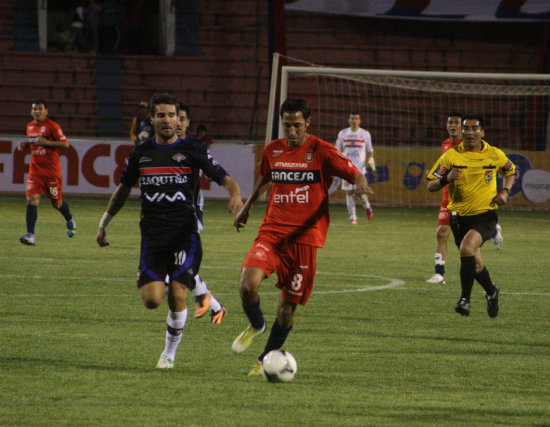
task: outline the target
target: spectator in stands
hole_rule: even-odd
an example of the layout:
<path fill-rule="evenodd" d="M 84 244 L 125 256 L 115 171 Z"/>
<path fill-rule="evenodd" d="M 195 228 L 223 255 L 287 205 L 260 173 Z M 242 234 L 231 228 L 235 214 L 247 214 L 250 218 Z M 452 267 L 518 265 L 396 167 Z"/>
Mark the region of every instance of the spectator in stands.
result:
<path fill-rule="evenodd" d="M 212 140 L 208 135 L 206 126 L 202 125 L 199 125 L 196 130 L 196 139 L 199 141 L 203 142 L 206 146 L 206 147 L 210 147 L 213 141 Z"/>
<path fill-rule="evenodd" d="M 130 130 L 130 136 L 136 146 L 140 144 L 148 139 L 154 135 L 154 129 L 149 108 L 148 102 L 143 100 L 139 104 L 139 112 L 133 119 Z"/>
<path fill-rule="evenodd" d="M 73 52 L 77 51 L 84 52 L 87 50 L 87 46 L 84 27 L 85 19 L 84 15 L 86 6 L 86 1 L 82 0 L 79 5 L 76 9 L 73 15 L 71 27 L 73 34 L 71 49 Z"/>
<path fill-rule="evenodd" d="M 54 51 L 67 53 L 71 51 L 72 41 L 72 35 L 70 30 L 62 23 L 58 23 L 52 36 L 51 45 Z"/>
<path fill-rule="evenodd" d="M 85 27 L 88 34 L 88 39 L 90 43 L 90 52 L 97 52 L 99 45 L 99 28 L 101 16 L 101 6 L 94 0 L 89 0 L 89 3 L 85 11 Z"/>

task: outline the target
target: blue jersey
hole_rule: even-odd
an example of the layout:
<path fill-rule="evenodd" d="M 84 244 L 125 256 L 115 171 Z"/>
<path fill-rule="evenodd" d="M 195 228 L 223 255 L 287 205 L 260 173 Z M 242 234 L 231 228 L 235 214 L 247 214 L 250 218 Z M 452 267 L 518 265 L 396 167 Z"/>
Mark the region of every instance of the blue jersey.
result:
<path fill-rule="evenodd" d="M 119 183 L 132 187 L 139 181 L 142 202 L 141 225 L 142 229 L 164 229 L 182 226 L 189 227 L 189 231 L 196 231 L 197 227 L 196 199 L 200 185 L 199 175 L 201 170 L 212 180 L 221 185 L 227 173 L 207 151 L 206 147 L 189 136 L 184 140 L 178 138 L 173 144 L 167 145 L 157 144 L 154 139 L 147 141 L 133 149 L 127 160 Z"/>

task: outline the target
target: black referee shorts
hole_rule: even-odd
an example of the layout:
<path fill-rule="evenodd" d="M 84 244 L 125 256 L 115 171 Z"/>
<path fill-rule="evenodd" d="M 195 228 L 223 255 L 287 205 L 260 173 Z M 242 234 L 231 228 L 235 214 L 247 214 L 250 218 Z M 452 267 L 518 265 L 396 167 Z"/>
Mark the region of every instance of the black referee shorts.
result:
<path fill-rule="evenodd" d="M 459 215 L 455 212 L 452 213 L 450 223 L 456 245 L 459 247 L 462 241 L 469 230 L 473 229 L 480 233 L 484 242 L 490 239 L 495 234 L 498 217 L 496 210 L 490 210 L 480 214 L 469 216 L 463 216 Z"/>

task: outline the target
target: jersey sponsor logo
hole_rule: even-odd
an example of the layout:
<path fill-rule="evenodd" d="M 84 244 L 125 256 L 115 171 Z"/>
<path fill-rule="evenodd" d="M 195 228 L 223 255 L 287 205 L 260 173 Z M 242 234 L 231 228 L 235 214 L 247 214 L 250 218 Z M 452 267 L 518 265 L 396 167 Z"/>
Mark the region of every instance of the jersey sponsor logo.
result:
<path fill-rule="evenodd" d="M 185 175 L 155 175 L 153 176 L 140 176 L 139 181 L 141 185 L 148 185 L 159 186 L 169 184 L 184 184 L 188 182 L 188 177 Z"/>
<path fill-rule="evenodd" d="M 492 180 L 494 175 L 492 170 L 487 170 L 485 173 L 485 181 L 488 185 Z"/>
<path fill-rule="evenodd" d="M 307 186 L 300 187 L 292 191 L 288 194 L 274 194 L 273 198 L 273 202 L 278 204 L 283 203 L 309 204 L 309 191 L 310 185 L 305 185 Z"/>
<path fill-rule="evenodd" d="M 172 195 L 169 195 L 165 193 L 158 193 L 158 192 L 153 194 L 143 193 L 144 197 L 150 202 L 161 202 L 162 200 L 166 200 L 173 203 L 173 202 L 180 201 L 185 201 L 186 199 L 185 195 L 181 192 L 178 191 Z"/>
<path fill-rule="evenodd" d="M 433 174 L 435 177 L 440 178 L 441 178 L 449 172 L 449 170 L 445 167 L 443 165 L 439 164 Z"/>
<path fill-rule="evenodd" d="M 30 152 L 34 156 L 45 156 L 46 154 L 46 150 L 44 147 L 40 146 Z"/>
<path fill-rule="evenodd" d="M 276 167 L 283 168 L 307 168 L 308 166 L 308 164 L 306 163 L 292 162 L 276 162 L 274 166 Z"/>
<path fill-rule="evenodd" d="M 273 150 L 272 155 L 275 157 L 277 157 L 281 155 L 282 153 L 283 155 L 284 150 Z"/>
<path fill-rule="evenodd" d="M 320 183 L 321 179 L 320 170 L 289 170 L 280 169 L 276 170 L 271 170 L 271 178 L 273 183 L 294 184 L 307 184 Z"/>
<path fill-rule="evenodd" d="M 153 161 L 152 160 L 152 159 L 148 157 L 142 157 L 139 159 L 139 163 L 144 163 Z"/>

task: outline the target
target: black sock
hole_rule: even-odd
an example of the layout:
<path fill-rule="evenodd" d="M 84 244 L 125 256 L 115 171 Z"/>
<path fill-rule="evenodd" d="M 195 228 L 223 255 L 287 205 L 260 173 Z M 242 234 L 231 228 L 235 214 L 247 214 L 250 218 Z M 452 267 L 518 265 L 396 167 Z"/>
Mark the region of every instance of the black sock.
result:
<path fill-rule="evenodd" d="M 490 276 L 488 270 L 484 266 L 483 270 L 476 275 L 475 278 L 480 284 L 484 289 L 487 294 L 487 295 L 491 296 L 495 294 L 496 289 L 490 278 Z"/>
<path fill-rule="evenodd" d="M 440 264 L 436 264 L 435 267 L 435 273 L 444 276 L 445 272 L 445 266 Z"/>
<path fill-rule="evenodd" d="M 35 230 L 35 226 L 37 219 L 37 206 L 31 205 L 27 205 L 26 214 L 26 219 L 27 233 L 29 233 L 34 234 Z"/>
<path fill-rule="evenodd" d="M 251 306 L 245 306 L 243 303 L 243 309 L 251 324 L 254 329 L 258 330 L 264 327 L 265 323 L 264 319 L 263 314 L 260 308 L 260 302 L 258 301 L 257 303 Z"/>
<path fill-rule="evenodd" d="M 285 328 L 280 325 L 276 319 L 273 325 L 267 342 L 263 352 L 257 360 L 263 360 L 264 356 L 268 353 L 273 350 L 280 349 L 286 340 L 287 336 L 292 331 L 292 326 Z"/>
<path fill-rule="evenodd" d="M 59 210 L 67 222 L 68 221 L 72 219 L 72 215 L 69 208 L 68 204 L 64 201 L 63 200 L 62 205 L 59 209 Z"/>
<path fill-rule="evenodd" d="M 461 258 L 460 276 L 462 291 L 461 298 L 465 298 L 469 300 L 474 281 L 475 275 L 475 271 L 476 263 L 475 256 L 466 256 Z"/>

